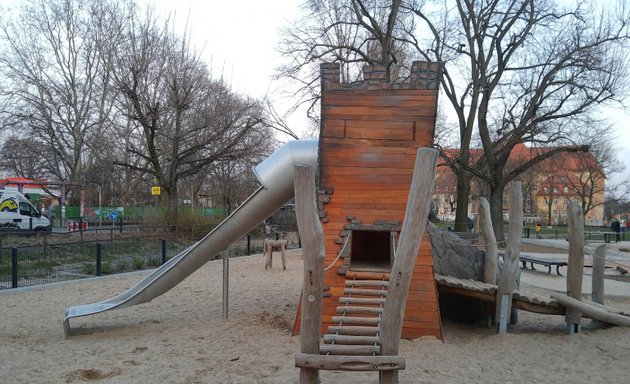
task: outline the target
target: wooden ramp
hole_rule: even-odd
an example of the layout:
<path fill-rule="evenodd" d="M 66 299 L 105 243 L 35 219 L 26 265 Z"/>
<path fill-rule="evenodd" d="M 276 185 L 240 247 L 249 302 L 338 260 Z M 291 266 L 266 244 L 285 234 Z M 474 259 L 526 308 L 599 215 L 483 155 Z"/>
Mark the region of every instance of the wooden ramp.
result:
<path fill-rule="evenodd" d="M 435 274 L 435 278 L 438 286 L 438 291 L 469 297 L 487 302 L 496 303 L 497 285 L 489 284 L 469 279 L 461 279 L 450 276 Z M 566 307 L 556 300 L 551 298 L 545 298 L 530 294 L 526 294 L 522 292 L 516 291 L 513 294 L 513 307 L 519 309 L 535 313 L 555 315 L 564 315 L 566 311 Z"/>

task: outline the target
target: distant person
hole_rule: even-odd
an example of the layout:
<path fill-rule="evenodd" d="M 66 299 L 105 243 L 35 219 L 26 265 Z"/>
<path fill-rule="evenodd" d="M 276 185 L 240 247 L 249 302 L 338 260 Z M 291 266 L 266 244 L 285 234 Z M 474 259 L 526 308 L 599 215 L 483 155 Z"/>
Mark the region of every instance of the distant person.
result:
<path fill-rule="evenodd" d="M 625 224 L 626 232 L 630 232 L 630 220 L 626 220 L 626 226 Z"/>
<path fill-rule="evenodd" d="M 537 239 L 541 239 L 541 234 L 540 236 L 541 230 L 541 226 L 540 224 L 536 224 L 535 228 L 536 236 Z"/>
<path fill-rule="evenodd" d="M 616 219 L 613 219 L 613 221 L 611 225 L 611 229 L 614 233 L 615 231 L 615 242 L 619 242 L 621 241 L 620 234 L 621 230 L 621 226 L 620 222 Z"/>

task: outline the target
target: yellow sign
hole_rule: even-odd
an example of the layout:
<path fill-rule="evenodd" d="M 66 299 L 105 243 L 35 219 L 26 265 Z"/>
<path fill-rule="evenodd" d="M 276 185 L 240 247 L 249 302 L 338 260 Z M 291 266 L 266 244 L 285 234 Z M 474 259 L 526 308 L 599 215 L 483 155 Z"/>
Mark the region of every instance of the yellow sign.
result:
<path fill-rule="evenodd" d="M 151 189 L 151 194 L 154 195 L 160 195 L 161 193 L 161 187 L 159 186 L 152 186 Z"/>

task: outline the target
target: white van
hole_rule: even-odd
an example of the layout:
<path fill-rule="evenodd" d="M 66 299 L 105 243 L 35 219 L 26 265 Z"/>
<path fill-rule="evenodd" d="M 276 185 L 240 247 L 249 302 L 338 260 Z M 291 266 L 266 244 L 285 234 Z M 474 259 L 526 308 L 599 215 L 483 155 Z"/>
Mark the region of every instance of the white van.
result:
<path fill-rule="evenodd" d="M 5 231 L 19 230 L 46 231 L 51 231 L 51 224 L 49 219 L 41 214 L 22 193 L 15 191 L 0 190 L 0 230 Z"/>

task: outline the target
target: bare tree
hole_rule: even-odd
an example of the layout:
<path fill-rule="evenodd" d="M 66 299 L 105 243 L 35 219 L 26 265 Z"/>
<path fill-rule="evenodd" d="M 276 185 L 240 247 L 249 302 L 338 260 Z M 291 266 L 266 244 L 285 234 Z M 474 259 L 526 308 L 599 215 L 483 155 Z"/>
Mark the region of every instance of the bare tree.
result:
<path fill-rule="evenodd" d="M 571 139 L 578 118 L 597 109 L 601 104 L 622 99 L 628 61 L 625 52 L 627 46 L 629 14 L 627 9 L 598 8 L 595 1 L 567 5 L 555 0 L 501 0 L 489 1 L 455 0 L 440 2 L 418 1 L 338 1 L 309 1 L 310 23 L 301 22 L 293 26 L 289 35 L 292 61 L 283 71 L 286 76 L 300 79 L 312 91 L 316 75 L 310 64 L 325 60 L 357 66 L 357 62 L 390 65 L 383 53 L 414 52 L 416 57 L 444 63 L 442 88 L 457 122 L 460 149 L 456 158 L 443 157 L 458 175 L 456 229 L 465 230 L 472 177 L 477 177 L 488 185 L 493 220 L 498 240 L 503 240 L 502 199 L 505 186 L 535 164 L 553 155 L 549 150 L 508 172 L 506 168 L 511 151 L 516 145 L 527 143 L 532 146 L 554 146 L 557 152 L 587 150 L 587 146 Z M 483 151 L 483 157 L 472 159 L 470 151 L 477 139 Z M 369 55 L 369 42 L 380 43 L 380 55 Z M 299 73 L 302 68 L 310 68 L 311 73 Z"/>
<path fill-rule="evenodd" d="M 113 104 L 113 98 L 110 94 L 109 78 L 111 67 L 107 59 L 108 53 L 101 50 L 101 43 L 105 38 L 114 43 L 119 35 L 110 21 L 124 16 L 124 10 L 113 3 L 93 0 L 32 0 L 23 2 L 20 8 L 1 20 L 0 29 L 0 70 L 6 79 L 1 95 L 7 106 L 2 112 L 2 119 L 5 129 L 22 129 L 22 134 L 26 134 L 41 148 L 36 152 L 46 157 L 42 165 L 48 176 L 71 182 L 83 182 L 104 148 L 94 143 L 101 141 L 108 124 L 107 115 Z"/>
<path fill-rule="evenodd" d="M 296 105 L 309 104 L 308 115 L 313 119 L 319 121 L 318 111 L 319 89 L 319 64 L 323 62 L 338 62 L 341 66 L 341 82 L 351 82 L 359 78 L 362 66 L 366 64 L 377 64 L 385 66 L 388 70 L 388 78 L 395 80 L 404 77 L 405 69 L 396 63 L 405 63 L 406 53 L 401 47 L 395 45 L 395 36 L 403 15 L 399 12 L 402 0 L 308 0 L 304 2 L 304 16 L 293 24 L 284 29 L 279 51 L 287 58 L 287 63 L 277 68 L 278 76 L 290 79 L 299 84 L 295 95 Z"/>
<path fill-rule="evenodd" d="M 505 168 L 512 149 L 521 142 L 544 146 L 552 144 L 557 152 L 586 150 L 571 139 L 577 118 L 595 109 L 603 102 L 619 99 L 622 95 L 627 57 L 621 50 L 627 44 L 629 15 L 626 10 L 605 11 L 598 9 L 591 3 L 580 3 L 569 10 L 554 1 L 522 1 L 510 0 L 486 2 L 460 1 L 446 3 L 445 7 L 434 13 L 425 12 L 417 3 L 407 3 L 408 8 L 432 32 L 431 49 L 426 49 L 415 39 L 409 39 L 425 57 L 446 63 L 442 86 L 459 120 L 461 150 L 459 159 L 448 159 L 458 173 L 458 199 L 456 225 L 462 225 L 467 209 L 470 178 L 474 175 L 489 185 L 493 222 L 497 231 L 497 239 L 502 240 L 502 197 L 505 186 L 535 164 L 553 155 L 553 151 L 546 151 L 507 173 Z M 468 149 L 474 132 L 478 132 L 485 155 L 477 163 L 471 163 Z M 409 36 L 414 36 L 414 31 L 409 30 Z"/>
<path fill-rule="evenodd" d="M 131 104 L 130 118 L 135 122 L 128 149 L 132 157 L 127 160 L 118 160 L 116 164 L 151 175 L 167 195 L 171 224 L 176 224 L 178 200 L 178 184 L 183 180 L 209 168 L 216 162 L 239 158 L 256 150 L 269 134 L 261 123 L 261 107 L 259 102 L 232 93 L 223 82 L 212 80 L 208 70 L 191 47 L 187 39 L 178 37 L 165 25 L 161 25 L 149 15 L 146 19 L 130 28 L 127 44 L 117 57 L 116 81 L 124 96 L 123 105 Z"/>

